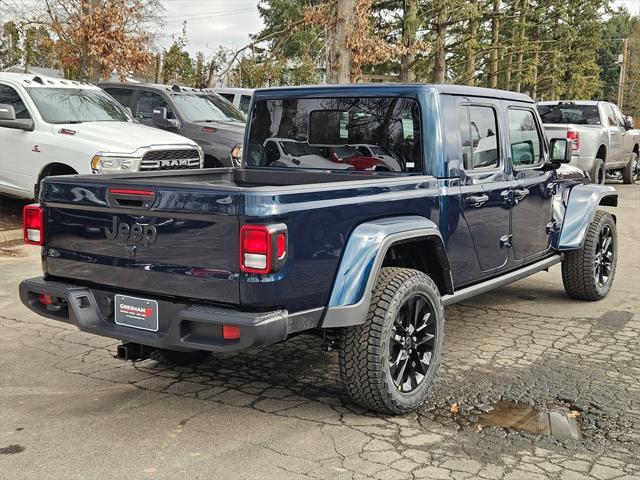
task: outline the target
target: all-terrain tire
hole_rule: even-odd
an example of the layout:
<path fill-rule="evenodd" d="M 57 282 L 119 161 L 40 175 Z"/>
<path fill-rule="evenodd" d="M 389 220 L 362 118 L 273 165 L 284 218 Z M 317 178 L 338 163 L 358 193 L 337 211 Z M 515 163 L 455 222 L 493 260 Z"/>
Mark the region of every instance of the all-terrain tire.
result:
<path fill-rule="evenodd" d="M 589 173 L 591 183 L 596 184 L 605 184 L 606 174 L 605 168 L 605 164 L 603 160 L 599 158 L 596 158 L 592 167 Z"/>
<path fill-rule="evenodd" d="M 207 351 L 178 351 L 162 349 L 158 349 L 158 354 L 163 362 L 178 365 L 188 365 L 205 362 L 211 355 L 211 352 Z"/>
<path fill-rule="evenodd" d="M 623 181 L 626 184 L 634 184 L 638 177 L 638 153 L 633 152 L 630 160 L 622 171 Z"/>
<path fill-rule="evenodd" d="M 594 301 L 600 300 L 608 294 L 614 278 L 617 259 L 617 242 L 616 225 L 612 215 L 602 210 L 598 210 L 588 228 L 584 245 L 582 249 L 566 252 L 562 264 L 562 277 L 565 290 L 568 296 L 575 299 Z M 612 254 L 610 271 L 607 282 L 599 283 L 596 273 L 596 263 L 601 247 L 601 235 L 608 227 L 612 235 Z"/>
<path fill-rule="evenodd" d="M 403 268 L 382 268 L 371 301 L 367 318 L 364 324 L 341 329 L 338 335 L 339 368 L 342 381 L 353 401 L 357 404 L 368 409 L 389 414 L 403 414 L 413 410 L 422 404 L 436 376 L 442 358 L 444 333 L 444 314 L 439 290 L 431 278 L 419 271 Z M 402 393 L 391 377 L 390 340 L 395 328 L 394 322 L 405 302 L 416 296 L 425 300 L 432 313 L 434 325 L 430 325 L 435 335 L 430 362 L 422 378 L 413 391 Z"/>

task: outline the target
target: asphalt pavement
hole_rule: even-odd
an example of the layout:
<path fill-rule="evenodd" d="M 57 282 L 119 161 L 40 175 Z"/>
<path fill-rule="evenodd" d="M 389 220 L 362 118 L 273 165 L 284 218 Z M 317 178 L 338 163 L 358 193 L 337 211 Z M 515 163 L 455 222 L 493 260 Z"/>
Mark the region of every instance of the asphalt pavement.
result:
<path fill-rule="evenodd" d="M 605 300 L 595 303 L 570 300 L 564 295 L 559 266 L 501 289 L 446 309 L 445 359 L 427 404 L 415 414 L 393 417 L 368 413 L 352 404 L 337 379 L 337 354 L 320 351 L 320 339 L 302 336 L 285 343 L 240 354 L 217 356 L 197 367 L 172 367 L 153 359 L 133 364 L 114 359 L 118 342 L 80 332 L 73 327 L 36 316 L 20 304 L 16 288 L 21 279 L 40 274 L 39 250 L 35 247 L 0 248 L 0 479 L 114 479 L 216 478 L 439 479 L 640 479 L 640 186 L 619 186 L 620 206 L 610 210 L 617 215 L 620 256 L 613 290 Z M 535 434 L 500 426 L 485 426 L 479 418 L 496 407 L 496 401 L 528 405 L 544 415 L 555 412 L 578 421 L 582 438 L 565 438 L 553 431 Z"/>

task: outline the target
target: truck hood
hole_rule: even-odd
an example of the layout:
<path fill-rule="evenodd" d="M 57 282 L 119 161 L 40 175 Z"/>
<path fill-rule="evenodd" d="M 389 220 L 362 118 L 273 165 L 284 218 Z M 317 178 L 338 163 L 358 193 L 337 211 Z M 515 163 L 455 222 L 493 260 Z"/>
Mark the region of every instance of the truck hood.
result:
<path fill-rule="evenodd" d="M 75 132 L 72 138 L 83 141 L 88 144 L 93 144 L 96 151 L 131 154 L 141 147 L 167 145 L 185 145 L 196 146 L 195 142 L 179 135 L 158 129 L 131 122 L 86 122 L 75 124 L 57 124 L 53 126 L 53 133 L 68 137 L 68 133 L 60 133 L 61 129 Z"/>
<path fill-rule="evenodd" d="M 197 126 L 215 128 L 219 135 L 221 135 L 227 138 L 236 140 L 236 143 L 242 143 L 244 137 L 245 127 L 245 123 L 241 122 L 197 122 Z"/>

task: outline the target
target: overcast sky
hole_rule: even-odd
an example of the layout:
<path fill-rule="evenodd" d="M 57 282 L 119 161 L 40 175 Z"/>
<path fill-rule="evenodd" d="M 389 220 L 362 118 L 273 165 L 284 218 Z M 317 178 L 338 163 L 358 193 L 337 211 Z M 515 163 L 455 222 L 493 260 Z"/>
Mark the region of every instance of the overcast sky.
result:
<path fill-rule="evenodd" d="M 187 36 L 189 40 L 188 51 L 193 52 L 200 50 L 208 56 L 220 45 L 232 48 L 238 48 L 250 42 L 249 35 L 259 32 L 263 26 L 257 11 L 257 0 L 160 0 L 165 9 L 166 20 L 163 37 L 158 41 L 163 46 L 168 46 L 172 41 L 172 36 L 180 35 L 183 20 L 187 20 Z"/>
<path fill-rule="evenodd" d="M 187 20 L 187 30 L 189 42 L 188 49 L 192 53 L 199 50 L 203 51 L 207 57 L 220 45 L 232 48 L 238 48 L 249 42 L 249 34 L 257 33 L 262 27 L 262 23 L 257 11 L 257 0 L 160 0 L 166 10 L 166 23 L 163 31 L 163 35 L 159 40 L 160 46 L 167 46 L 171 44 L 172 36 L 180 35 L 183 20 Z M 616 5 L 626 5 L 632 14 L 640 15 L 640 0 L 616 0 Z"/>

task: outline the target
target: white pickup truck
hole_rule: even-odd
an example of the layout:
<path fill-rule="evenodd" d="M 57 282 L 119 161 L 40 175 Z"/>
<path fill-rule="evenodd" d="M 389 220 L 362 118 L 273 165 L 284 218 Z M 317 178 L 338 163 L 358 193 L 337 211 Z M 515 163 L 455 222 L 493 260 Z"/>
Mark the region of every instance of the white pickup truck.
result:
<path fill-rule="evenodd" d="M 128 112 L 100 88 L 85 83 L 29 74 L 0 73 L 0 193 L 29 198 L 37 197 L 40 181 L 47 176 L 70 174 L 112 173 L 201 168 L 203 161 L 202 150 L 195 142 L 179 135 L 142 125 L 134 121 Z"/>
<path fill-rule="evenodd" d="M 626 183 L 635 183 L 639 175 L 640 131 L 635 129 L 632 117 L 624 117 L 617 105 L 607 102 L 579 100 L 541 101 L 537 105 L 548 139 L 565 138 L 573 140 L 571 164 L 588 172 L 593 183 L 603 184 L 607 177 L 621 179 Z"/>

